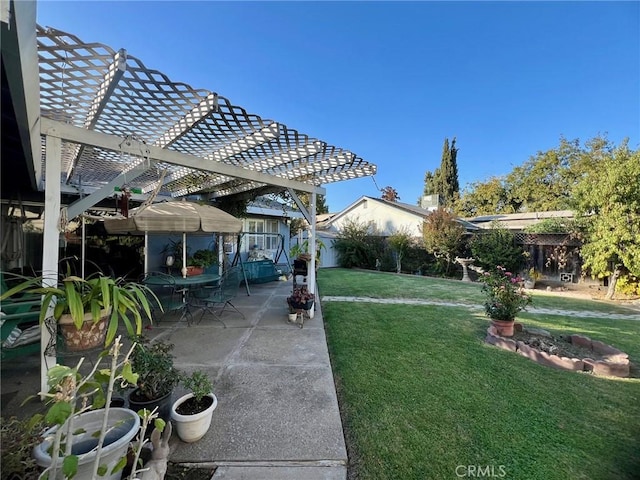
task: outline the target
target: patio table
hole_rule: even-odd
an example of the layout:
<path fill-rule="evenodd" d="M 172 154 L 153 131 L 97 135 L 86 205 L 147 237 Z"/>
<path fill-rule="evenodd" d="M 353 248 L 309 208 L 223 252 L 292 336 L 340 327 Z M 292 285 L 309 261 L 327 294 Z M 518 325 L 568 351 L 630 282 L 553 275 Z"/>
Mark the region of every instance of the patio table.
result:
<path fill-rule="evenodd" d="M 173 287 L 182 294 L 182 304 L 180 320 L 187 318 L 188 325 L 190 326 L 193 318 L 190 309 L 189 296 L 190 290 L 195 288 L 212 285 L 216 285 L 220 280 L 220 275 L 216 274 L 201 274 L 184 277 L 180 276 L 156 275 L 148 276 L 144 281 L 145 285 L 168 286 Z"/>

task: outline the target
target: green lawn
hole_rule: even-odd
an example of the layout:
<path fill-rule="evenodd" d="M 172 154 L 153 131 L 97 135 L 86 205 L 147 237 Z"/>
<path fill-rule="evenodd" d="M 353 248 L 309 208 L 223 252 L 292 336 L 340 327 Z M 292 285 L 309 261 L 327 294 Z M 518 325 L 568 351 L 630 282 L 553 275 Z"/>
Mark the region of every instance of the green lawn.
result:
<path fill-rule="evenodd" d="M 457 302 L 478 305 L 482 305 L 483 300 L 480 283 L 464 283 L 458 280 L 440 279 L 436 278 L 406 275 L 397 275 L 392 273 L 355 270 L 333 269 L 322 269 L 320 274 L 322 283 L 321 296 L 350 296 L 384 298 L 400 298 L 423 299 L 447 302 Z M 566 310 L 584 310 L 598 312 L 629 314 L 633 312 L 630 308 L 610 302 L 557 297 L 534 292 L 533 299 L 533 306 L 541 308 L 562 308 Z"/>
<path fill-rule="evenodd" d="M 425 479 L 458 478 L 468 465 L 493 469 L 496 478 L 521 479 L 636 479 L 640 470 L 640 379 L 613 379 L 551 369 L 536 364 L 523 357 L 482 343 L 489 320 L 462 307 L 412 306 L 338 302 L 322 302 L 330 352 L 343 413 L 352 470 L 359 479 Z M 342 270 L 319 270 L 320 295 L 418 298 L 481 303 L 478 286 L 452 281 L 380 273 Z M 630 354 L 632 362 L 640 361 L 640 320 L 580 319 L 575 316 L 548 316 L 523 313 L 522 321 L 556 331 L 576 331 L 618 346 Z M 603 312 L 600 302 L 567 302 L 568 308 Z"/>

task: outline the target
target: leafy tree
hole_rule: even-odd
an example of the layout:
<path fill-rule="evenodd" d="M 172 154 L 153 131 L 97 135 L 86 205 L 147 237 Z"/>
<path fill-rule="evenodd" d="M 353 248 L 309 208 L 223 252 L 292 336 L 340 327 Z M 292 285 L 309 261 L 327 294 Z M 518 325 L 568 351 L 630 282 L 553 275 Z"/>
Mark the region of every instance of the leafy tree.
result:
<path fill-rule="evenodd" d="M 488 271 L 495 270 L 496 266 L 501 266 L 514 273 L 520 270 L 524 259 L 524 252 L 522 248 L 516 244 L 515 238 L 514 234 L 505 228 L 501 227 L 497 222 L 493 222 L 490 229 L 485 232 L 475 234 L 470 246 L 471 252 L 476 264 Z"/>
<path fill-rule="evenodd" d="M 629 273 L 636 277 L 640 276 L 640 151 L 631 151 L 625 141 L 620 147 L 611 150 L 601 143 L 595 146 L 599 158 L 594 162 L 572 191 L 577 212 L 586 223 L 586 234 L 581 252 L 584 262 L 584 266 L 590 269 L 592 275 L 600 277 L 609 276 L 609 286 L 606 298 L 613 298 L 617 280 L 622 274 Z"/>
<path fill-rule="evenodd" d="M 387 240 L 389 245 L 396 257 L 396 272 L 401 274 L 402 260 L 404 256 L 413 242 L 413 238 L 406 228 L 402 228 L 389 236 Z"/>
<path fill-rule="evenodd" d="M 423 194 L 427 195 L 438 194 L 437 190 L 436 179 L 439 175 L 439 169 L 436 169 L 435 172 L 428 171 L 425 173 Z"/>
<path fill-rule="evenodd" d="M 597 136 L 581 146 L 578 139 L 569 141 L 561 137 L 559 147 L 535 154 L 503 178 L 492 178 L 485 182 L 474 183 L 464 194 L 456 206 L 456 211 L 463 215 L 475 216 L 484 214 L 511 213 L 523 211 L 544 211 L 570 209 L 572 204 L 571 198 L 572 190 L 586 173 L 597 165 L 613 148 L 609 141 L 604 136 Z"/>
<path fill-rule="evenodd" d="M 382 193 L 381 198 L 385 200 L 393 202 L 397 202 L 400 198 L 396 189 L 390 186 L 387 186 L 381 189 Z"/>
<path fill-rule="evenodd" d="M 454 260 L 456 255 L 462 250 L 464 243 L 463 239 L 466 232 L 465 228 L 458 222 L 453 214 L 442 208 L 439 208 L 425 217 L 423 224 L 423 239 L 426 250 L 445 263 L 445 271 L 447 275 Z"/>
<path fill-rule="evenodd" d="M 504 179 L 497 177 L 492 177 L 484 182 L 476 182 L 471 185 L 471 188 L 465 190 L 462 195 L 455 204 L 455 212 L 462 216 L 473 217 L 483 215 L 490 215 L 502 213 L 515 213 L 518 209 L 520 205 L 514 203 Z"/>
<path fill-rule="evenodd" d="M 515 167 L 507 177 L 506 182 L 514 199 L 529 211 L 542 211 L 561 210 L 569 208 L 571 191 L 576 182 L 576 178 L 580 175 L 580 169 L 582 153 L 578 140 L 568 141 L 561 137 L 559 147 L 543 152 L 539 152 L 522 165 Z"/>

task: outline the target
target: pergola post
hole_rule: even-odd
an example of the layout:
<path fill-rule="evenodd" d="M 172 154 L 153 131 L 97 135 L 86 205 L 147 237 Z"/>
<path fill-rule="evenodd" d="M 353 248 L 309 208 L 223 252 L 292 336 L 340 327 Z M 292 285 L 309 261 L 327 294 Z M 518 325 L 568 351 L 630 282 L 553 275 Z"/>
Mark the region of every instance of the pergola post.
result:
<path fill-rule="evenodd" d="M 61 168 L 62 142 L 60 138 L 46 135 L 46 155 L 45 160 L 46 164 L 45 177 L 45 200 L 43 238 L 43 258 L 42 273 L 44 286 L 57 286 L 58 278 L 59 246 L 60 229 L 59 231 L 61 196 Z M 47 392 L 47 377 L 48 367 L 56 363 L 56 357 L 47 356 L 46 348 L 51 340 L 55 340 L 44 323 L 41 328 L 41 392 Z M 46 319 L 52 316 L 55 303 L 51 302 L 48 307 Z"/>
<path fill-rule="evenodd" d="M 309 252 L 311 255 L 311 261 L 309 267 L 309 291 L 317 295 L 316 288 L 316 268 L 315 270 L 316 262 L 316 192 L 311 192 L 311 199 L 309 211 L 310 217 L 309 221 L 311 226 L 309 242 Z M 315 313 L 315 305 L 319 298 L 317 298 L 309 312 L 310 318 L 313 318 Z"/>

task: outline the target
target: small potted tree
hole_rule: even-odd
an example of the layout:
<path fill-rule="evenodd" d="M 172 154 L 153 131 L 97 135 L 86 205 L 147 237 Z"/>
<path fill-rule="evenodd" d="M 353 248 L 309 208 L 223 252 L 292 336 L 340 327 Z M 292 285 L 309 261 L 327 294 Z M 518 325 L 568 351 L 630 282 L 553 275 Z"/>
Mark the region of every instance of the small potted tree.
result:
<path fill-rule="evenodd" d="M 171 412 L 171 396 L 175 388 L 184 378 L 184 373 L 174 367 L 174 357 L 171 353 L 175 345 L 165 342 L 159 341 L 152 343 L 144 337 L 138 337 L 137 342 L 131 356 L 133 369 L 138 375 L 136 386 L 128 395 L 129 407 L 136 411 L 143 409 L 151 411 L 158 406 L 158 416 L 165 421 L 169 420 Z"/>
<path fill-rule="evenodd" d="M 195 371 L 189 376 L 184 379 L 184 386 L 192 392 L 181 397 L 172 405 L 171 418 L 175 424 L 178 435 L 182 441 L 190 443 L 197 441 L 205 435 L 209 428 L 211 423 L 213 412 L 217 406 L 217 398 L 213 393 L 213 384 L 207 375 L 201 371 Z"/>

